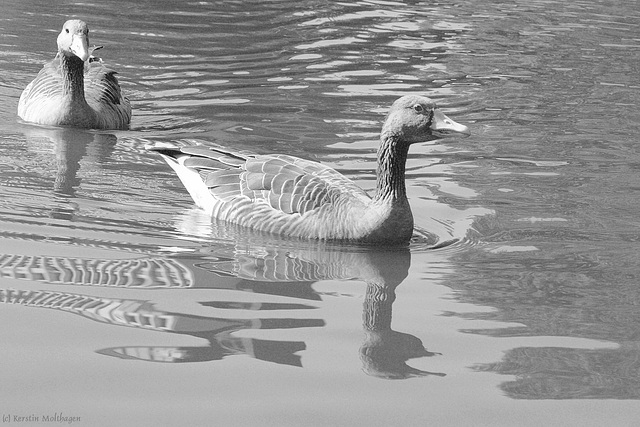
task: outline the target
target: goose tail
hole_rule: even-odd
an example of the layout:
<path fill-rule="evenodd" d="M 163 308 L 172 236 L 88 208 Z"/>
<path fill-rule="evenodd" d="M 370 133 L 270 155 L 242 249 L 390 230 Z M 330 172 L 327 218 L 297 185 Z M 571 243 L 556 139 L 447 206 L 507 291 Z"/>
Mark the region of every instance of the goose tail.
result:
<path fill-rule="evenodd" d="M 185 162 L 193 157 L 191 155 L 183 152 L 180 146 L 168 143 L 156 143 L 145 147 L 147 150 L 157 152 L 175 172 L 190 195 L 196 204 L 210 215 L 212 214 L 215 203 L 215 199 L 199 173 L 196 169 L 186 166 Z"/>

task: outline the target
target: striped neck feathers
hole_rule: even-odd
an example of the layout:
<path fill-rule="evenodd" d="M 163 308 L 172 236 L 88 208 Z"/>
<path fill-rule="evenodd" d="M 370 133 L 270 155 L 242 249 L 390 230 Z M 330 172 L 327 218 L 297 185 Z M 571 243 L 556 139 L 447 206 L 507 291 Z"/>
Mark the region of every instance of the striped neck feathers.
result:
<path fill-rule="evenodd" d="M 67 55 L 61 52 L 59 55 L 60 56 L 63 82 L 63 95 L 70 96 L 72 100 L 77 101 L 85 102 L 84 81 L 84 63 L 80 58 L 75 55 Z"/>
<path fill-rule="evenodd" d="M 388 201 L 392 202 L 406 200 L 405 173 L 406 162 L 408 154 L 409 144 L 403 141 L 398 135 L 392 134 L 383 134 L 381 137 L 381 144 L 378 150 L 377 182 L 376 187 L 375 201 Z"/>

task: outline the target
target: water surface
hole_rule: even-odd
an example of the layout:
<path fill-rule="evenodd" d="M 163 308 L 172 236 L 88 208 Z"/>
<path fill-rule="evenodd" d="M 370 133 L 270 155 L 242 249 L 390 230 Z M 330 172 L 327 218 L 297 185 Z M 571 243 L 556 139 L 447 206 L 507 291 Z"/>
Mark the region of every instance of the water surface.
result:
<path fill-rule="evenodd" d="M 639 155 L 636 146 L 640 120 L 640 15 L 633 1 L 406 2 L 227 1 L 53 2 L 5 0 L 0 25 L 0 256 L 1 414 L 12 416 L 76 415 L 78 425 L 319 425 L 633 425 L 640 416 L 640 372 Z M 260 153 L 283 152 L 330 164 L 369 190 L 373 190 L 377 133 L 390 103 L 407 92 L 433 97 L 448 115 L 471 128 L 473 137 L 412 146 L 406 180 L 419 236 L 408 248 L 392 250 L 287 241 L 238 231 L 203 216 L 167 165 L 144 147 L 151 142 L 195 140 Z M 15 113 L 20 92 L 55 53 L 55 37 L 68 16 L 86 20 L 103 59 L 119 72 L 119 79 L 135 110 L 130 131 L 100 132 L 35 126 L 20 122 Z M 455 243 L 429 250 L 434 241 Z"/>

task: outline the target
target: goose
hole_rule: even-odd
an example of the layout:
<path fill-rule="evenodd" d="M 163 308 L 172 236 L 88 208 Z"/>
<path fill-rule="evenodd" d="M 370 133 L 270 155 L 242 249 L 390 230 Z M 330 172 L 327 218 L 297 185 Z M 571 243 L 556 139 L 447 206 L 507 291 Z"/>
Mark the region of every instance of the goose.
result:
<path fill-rule="evenodd" d="M 381 245 L 405 245 L 410 242 L 413 232 L 413 218 L 405 188 L 405 167 L 409 146 L 414 143 L 433 140 L 454 135 L 470 135 L 468 127 L 455 122 L 440 111 L 431 99 L 419 95 L 406 95 L 393 102 L 380 133 L 380 144 L 377 154 L 377 180 L 375 194 L 371 197 L 352 181 L 332 168 L 317 162 L 282 154 L 252 154 L 231 151 L 225 148 L 200 145 L 186 146 L 173 143 L 159 143 L 147 146 L 149 150 L 159 153 L 174 170 L 196 203 L 215 219 L 264 232 L 294 238 Z"/>
<path fill-rule="evenodd" d="M 122 95 L 120 87 L 114 71 L 103 65 L 101 61 L 90 55 L 94 49 L 89 49 L 89 30 L 87 24 L 80 20 L 73 19 L 65 22 L 57 40 L 58 52 L 55 58 L 44 66 L 33 81 L 22 92 L 18 106 L 18 116 L 25 121 L 44 125 L 99 129 L 127 129 L 131 118 L 131 107 L 128 99 Z"/>

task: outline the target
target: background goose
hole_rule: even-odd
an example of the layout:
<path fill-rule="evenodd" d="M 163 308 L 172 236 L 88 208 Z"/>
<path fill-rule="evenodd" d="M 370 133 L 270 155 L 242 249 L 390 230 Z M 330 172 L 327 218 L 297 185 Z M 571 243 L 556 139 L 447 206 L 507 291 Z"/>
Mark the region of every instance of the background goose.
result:
<path fill-rule="evenodd" d="M 131 107 L 128 99 L 122 96 L 118 82 L 115 76 L 116 72 L 106 67 L 98 60 L 90 60 L 89 40 L 88 36 L 89 30 L 86 23 L 79 20 L 68 20 L 64 25 L 57 39 L 58 53 L 52 61 L 46 64 L 36 77 L 24 90 L 18 103 L 18 116 L 24 120 L 46 125 L 101 129 L 123 129 L 128 127 L 131 117 Z"/>
<path fill-rule="evenodd" d="M 196 203 L 215 218 L 266 232 L 299 238 L 383 244 L 407 244 L 413 234 L 413 218 L 406 194 L 405 183 L 405 165 L 410 144 L 436 139 L 454 134 L 469 134 L 468 128 L 453 121 L 436 108 L 435 103 L 426 97 L 410 95 L 398 99 L 391 107 L 380 134 L 381 144 L 378 151 L 377 184 L 373 198 L 350 180 L 335 170 L 316 162 L 281 154 L 254 155 L 230 152 L 224 149 L 199 146 L 156 145 L 148 148 L 161 154 L 178 175 Z"/>

